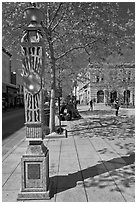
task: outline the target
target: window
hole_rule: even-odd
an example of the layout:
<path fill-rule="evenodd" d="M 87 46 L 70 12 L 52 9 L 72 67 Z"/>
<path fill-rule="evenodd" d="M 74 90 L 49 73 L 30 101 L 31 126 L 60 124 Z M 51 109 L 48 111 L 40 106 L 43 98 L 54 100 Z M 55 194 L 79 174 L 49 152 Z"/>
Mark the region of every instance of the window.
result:
<path fill-rule="evenodd" d="M 129 70 L 128 75 L 128 81 L 130 81 L 131 77 L 131 72 Z"/>
<path fill-rule="evenodd" d="M 104 75 L 102 75 L 101 80 L 102 81 L 104 81 Z"/>
<path fill-rule="evenodd" d="M 99 80 L 99 76 L 96 76 L 96 81 L 98 84 Z"/>

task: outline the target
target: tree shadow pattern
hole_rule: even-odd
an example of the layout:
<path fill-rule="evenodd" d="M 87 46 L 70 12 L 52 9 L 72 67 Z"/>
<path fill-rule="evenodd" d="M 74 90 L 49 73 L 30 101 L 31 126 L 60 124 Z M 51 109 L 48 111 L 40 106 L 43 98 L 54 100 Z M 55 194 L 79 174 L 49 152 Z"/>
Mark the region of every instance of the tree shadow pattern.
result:
<path fill-rule="evenodd" d="M 51 197 L 55 194 L 77 186 L 82 185 L 86 188 L 90 188 L 95 187 L 100 188 L 104 188 L 109 186 L 111 192 L 115 191 L 119 191 L 124 194 L 125 188 L 128 189 L 134 185 L 135 181 L 135 148 L 134 136 L 135 138 L 135 117 L 131 115 L 131 116 L 122 115 L 117 117 L 111 113 L 115 111 L 97 111 L 93 113 L 88 111 L 82 113 L 83 118 L 79 121 L 73 121 L 71 124 L 71 128 L 68 132 L 70 137 L 72 136 L 76 136 L 81 138 L 86 137 L 92 138 L 96 137 L 100 137 L 109 141 L 116 140 L 115 145 L 121 149 L 124 149 L 126 152 L 125 156 L 123 156 L 106 161 L 101 160 L 95 165 L 74 173 L 66 175 L 60 175 L 51 177 L 51 180 L 54 184 L 54 186 Z M 102 148 L 104 149 L 98 150 L 100 154 L 108 153 L 109 150 L 106 148 Z M 114 181 L 116 184 L 118 185 L 114 185 Z M 86 115 L 86 117 L 83 116 Z"/>
<path fill-rule="evenodd" d="M 135 178 L 135 168 L 134 164 L 135 160 L 135 154 L 133 153 L 128 156 L 118 157 L 119 158 L 114 158 L 108 161 L 104 161 L 99 164 L 90 167 L 74 173 L 66 175 L 61 175 L 50 177 L 51 181 L 54 185 L 50 196 L 52 197 L 57 193 L 73 188 L 77 186 L 84 186 L 85 188 L 96 187 L 100 188 L 104 188 L 109 186 L 110 192 L 117 191 L 124 192 L 124 189 L 127 188 L 132 187 L 133 184 L 134 186 Z M 118 185 L 114 185 L 114 179 L 116 184 Z"/>
<path fill-rule="evenodd" d="M 69 135 L 72 136 L 77 136 L 81 138 L 84 137 L 90 137 L 88 138 L 98 137 L 103 139 L 107 139 L 109 141 L 114 140 L 116 141 L 115 145 L 119 146 L 120 149 L 124 149 L 127 150 L 127 154 L 129 154 L 135 150 L 135 117 L 131 115 L 132 116 L 119 116 L 117 117 L 103 114 L 99 114 L 98 117 L 94 117 L 93 115 L 82 119 L 80 123 L 73 123 L 69 132 Z M 106 113 L 105 111 L 102 113 Z"/>

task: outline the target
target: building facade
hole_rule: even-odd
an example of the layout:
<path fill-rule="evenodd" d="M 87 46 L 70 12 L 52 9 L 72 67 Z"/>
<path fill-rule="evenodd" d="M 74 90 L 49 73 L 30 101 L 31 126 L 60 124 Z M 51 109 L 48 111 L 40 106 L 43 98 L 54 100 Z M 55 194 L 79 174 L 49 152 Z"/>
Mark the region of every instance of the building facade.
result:
<path fill-rule="evenodd" d="M 90 64 L 88 67 L 87 78 L 85 82 L 85 83 L 79 85 L 79 89 L 78 96 L 81 104 L 88 104 L 91 99 L 97 103 L 103 103 L 107 105 L 111 104 L 118 98 L 122 106 L 123 105 L 127 105 L 134 106 L 135 102 L 135 64 L 129 64 L 115 65 L 115 66 L 110 64 L 108 65 L 106 64 L 102 66 Z"/>
<path fill-rule="evenodd" d="M 5 101 L 5 106 L 8 107 L 15 106 L 15 100 L 17 93 L 17 89 L 16 85 L 11 83 L 11 57 L 12 57 L 11 53 L 9 53 L 6 49 L 2 47 L 2 99 L 4 103 Z"/>
<path fill-rule="evenodd" d="M 2 47 L 2 103 L 3 103 L 2 107 L 5 108 L 16 107 L 18 104 L 19 98 L 21 94 L 21 98 L 23 104 L 23 88 L 22 84 L 18 78 L 16 72 L 12 72 L 11 62 L 12 56 L 12 54 L 8 52 L 5 48 Z"/>

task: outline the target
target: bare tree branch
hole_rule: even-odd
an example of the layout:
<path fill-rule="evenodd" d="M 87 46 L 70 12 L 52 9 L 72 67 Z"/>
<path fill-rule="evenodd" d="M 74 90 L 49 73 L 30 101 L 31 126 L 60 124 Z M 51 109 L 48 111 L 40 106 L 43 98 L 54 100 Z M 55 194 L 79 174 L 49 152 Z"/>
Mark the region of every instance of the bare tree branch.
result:
<path fill-rule="evenodd" d="M 64 41 L 60 40 L 62 39 L 70 33 L 65 32 L 63 35 L 61 35 L 56 31 L 54 29 L 54 34 L 56 34 L 57 38 L 56 36 L 53 40 L 53 43 L 57 40 L 59 39 L 62 43 Z"/>
<path fill-rule="evenodd" d="M 59 36 L 60 35 L 56 32 L 58 35 L 58 36 L 54 38 L 52 41 L 52 43 L 53 43 L 58 40 L 62 42 L 63 44 L 63 39 L 62 41 L 63 36 L 64 36 L 66 35 Z"/>
<path fill-rule="evenodd" d="M 48 28 L 50 24 L 50 20 L 49 7 L 49 3 L 47 1 L 47 12 L 46 10 L 47 14 L 46 12 L 47 18 L 46 17 L 47 22 L 47 26 Z"/>
<path fill-rule="evenodd" d="M 86 43 L 88 44 L 81 46 L 83 45 L 71 48 L 61 55 L 60 56 L 56 58 L 56 61 L 63 57 L 69 53 L 74 50 L 80 49 L 84 49 L 89 45 L 94 43 L 98 40 L 95 40 L 89 43 Z"/>
<path fill-rule="evenodd" d="M 48 30 L 46 26 L 45 27 L 43 20 L 41 24 L 42 26 L 42 27 L 45 32 L 45 33 L 47 37 L 48 31 Z"/>
<path fill-rule="evenodd" d="M 53 32 L 59 24 L 63 18 L 65 13 L 64 11 L 63 14 L 59 20 L 56 24 L 52 29 L 51 31 Z"/>
<path fill-rule="evenodd" d="M 60 9 L 63 3 L 60 3 L 55 13 L 53 18 L 49 24 L 49 26 L 47 27 L 51 27 L 51 26 L 57 16 Z"/>
<path fill-rule="evenodd" d="M 61 21 L 62 20 L 67 9 L 68 8 L 66 8 L 63 13 L 61 17 L 56 24 L 52 29 L 52 31 L 54 31 Z"/>
<path fill-rule="evenodd" d="M 90 54 L 87 49 L 86 47 L 84 48 L 89 57 L 88 61 L 89 59 L 89 63 L 91 63 L 90 59 L 91 60 L 90 58 Z"/>

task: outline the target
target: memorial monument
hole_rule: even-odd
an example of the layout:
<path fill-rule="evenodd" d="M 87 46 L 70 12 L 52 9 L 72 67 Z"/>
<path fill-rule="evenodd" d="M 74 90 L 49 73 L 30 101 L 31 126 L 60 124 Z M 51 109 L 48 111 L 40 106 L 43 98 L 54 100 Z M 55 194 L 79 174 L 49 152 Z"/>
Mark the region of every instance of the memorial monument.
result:
<path fill-rule="evenodd" d="M 25 10 L 24 14 L 27 24 L 28 25 L 24 28 L 24 32 L 21 41 L 22 63 L 22 74 L 24 85 L 24 91 L 25 113 L 26 139 L 28 142 L 28 147 L 26 153 L 22 155 L 21 162 L 21 189 L 18 195 L 17 200 L 39 200 L 50 199 L 49 190 L 49 152 L 46 146 L 44 146 L 43 139 L 44 138 L 43 131 L 44 126 L 43 123 L 43 90 L 42 86 L 43 80 L 44 58 L 44 53 L 42 29 L 41 23 L 43 19 L 43 14 L 38 8 L 34 7 L 30 7 Z"/>

